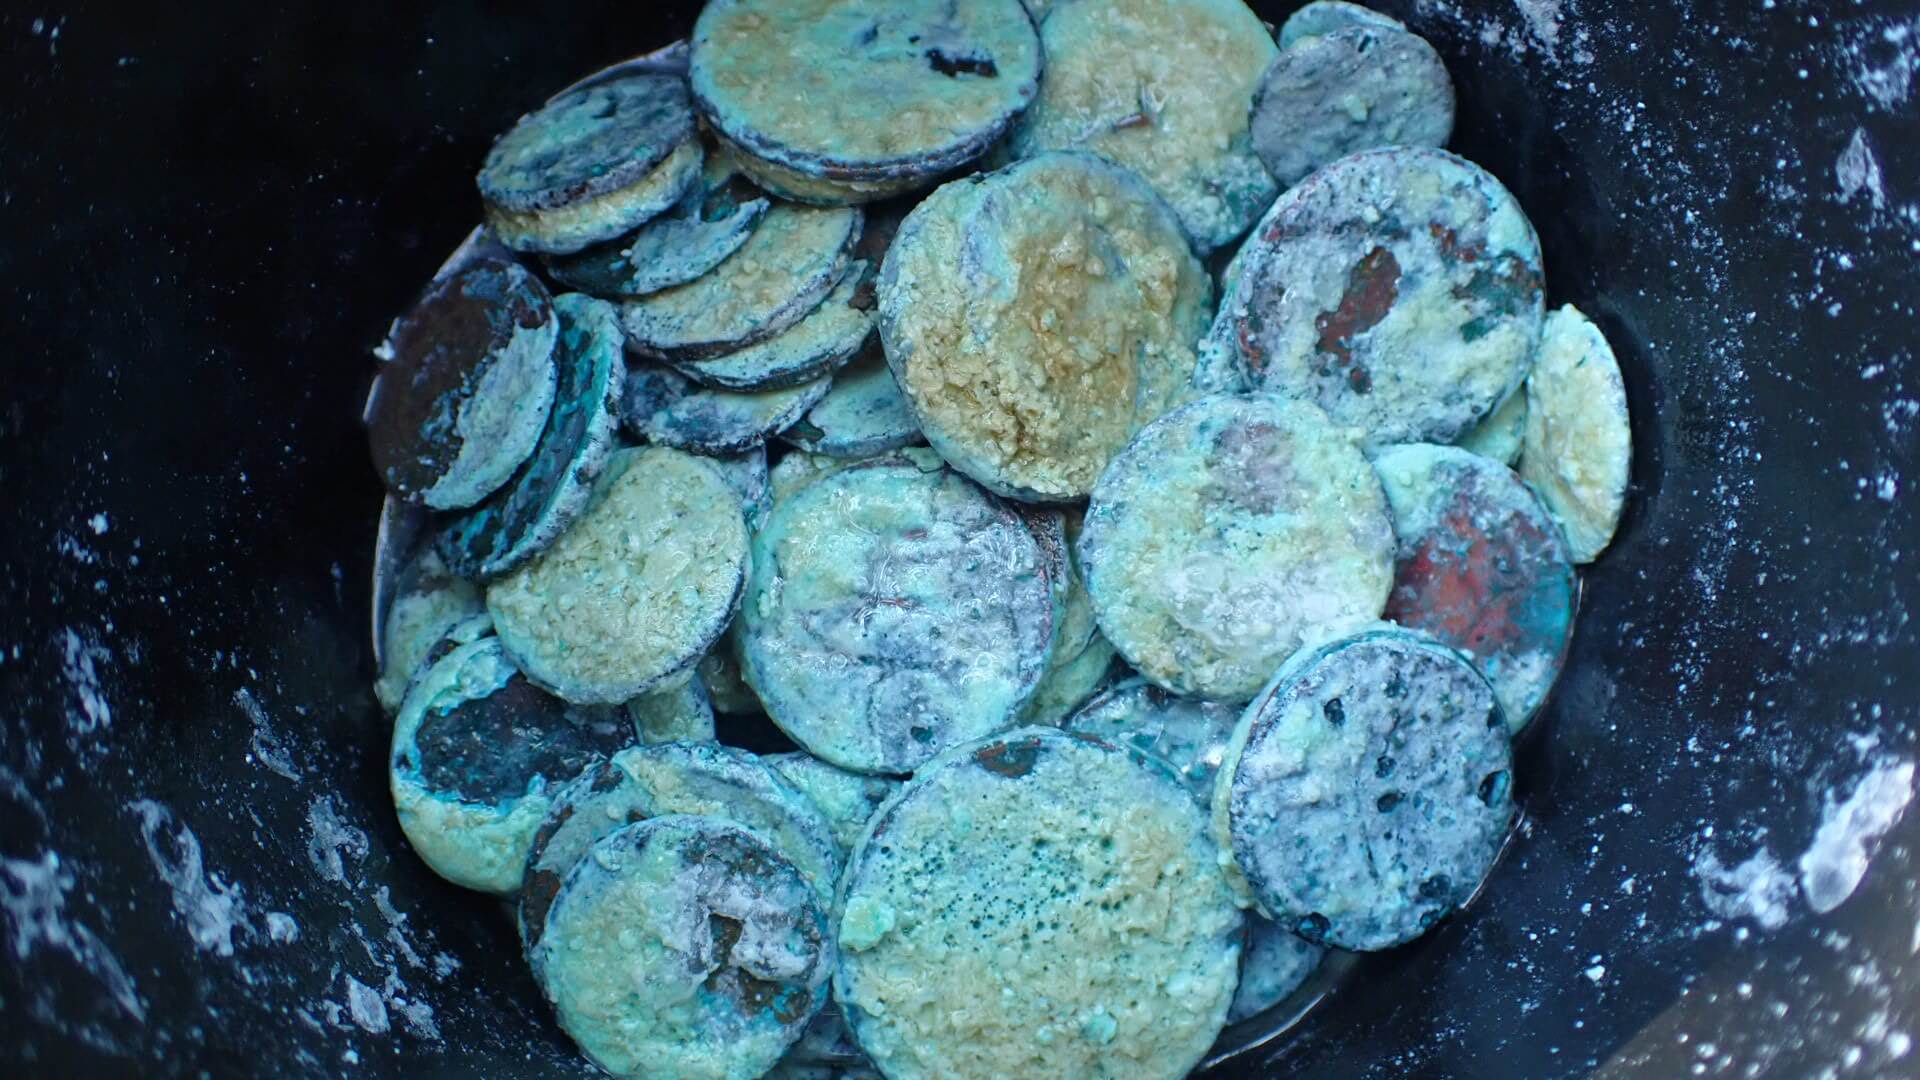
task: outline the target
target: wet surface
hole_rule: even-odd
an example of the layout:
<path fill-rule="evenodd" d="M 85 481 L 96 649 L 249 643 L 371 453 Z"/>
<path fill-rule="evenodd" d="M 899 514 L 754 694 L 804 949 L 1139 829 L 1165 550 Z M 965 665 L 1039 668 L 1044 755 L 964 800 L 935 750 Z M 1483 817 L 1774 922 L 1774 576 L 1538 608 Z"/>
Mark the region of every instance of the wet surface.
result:
<path fill-rule="evenodd" d="M 583 198 L 607 193 L 638 181 L 696 131 L 684 78 L 673 74 L 632 74 L 562 94 L 509 130 L 494 145 L 479 176 L 479 188 L 488 199 L 510 210 L 544 210 L 567 206 Z"/>
<path fill-rule="evenodd" d="M 676 207 L 633 232 L 573 254 L 552 258 L 547 265 L 555 278 L 570 287 L 607 299 L 647 294 L 684 284 L 710 271 L 743 246 L 770 205 L 747 181 L 732 176 L 717 183 L 696 185 Z"/>
<path fill-rule="evenodd" d="M 563 296 L 556 305 L 561 331 L 555 358 L 558 374 L 554 403 L 535 450 L 501 492 L 450 526 L 436 541 L 449 566 L 459 575 L 476 579 L 503 574 L 540 551 L 584 507 L 587 491 L 613 446 L 625 366 L 617 317 L 609 306 L 575 295 Z"/>
<path fill-rule="evenodd" d="M 549 295 L 537 278 L 504 261 L 485 260 L 430 288 L 417 305 L 397 322 L 391 344 L 394 354 L 369 409 L 369 437 L 375 465 L 391 490 L 416 502 L 451 470 L 464 445 L 458 419 L 466 408 L 501 408 L 505 403 L 472 401 L 486 370 L 503 359 L 523 331 L 531 336 L 524 348 L 537 353 L 543 340 L 549 350 L 558 333 Z"/>
<path fill-rule="evenodd" d="M 633 729 L 617 709 L 572 706 L 532 686 L 524 677 L 515 676 L 501 689 L 483 698 L 469 699 L 447 710 L 429 709 L 415 740 L 419 748 L 419 770 L 427 788 L 475 803 L 495 803 L 524 795 L 536 776 L 555 784 L 577 775 L 594 756 L 610 754 L 633 742 Z"/>
<path fill-rule="evenodd" d="M 1202 803 L 1210 801 L 1216 775 L 1242 707 L 1176 696 L 1136 676 L 1098 694 L 1079 708 L 1063 725 L 1068 731 L 1100 737 L 1112 743 L 1149 753 L 1172 765 Z"/>
<path fill-rule="evenodd" d="M 974 759 L 982 768 L 1009 779 L 1017 779 L 1031 773 L 1045 747 L 1036 739 L 1026 739 L 1013 742 L 995 742 L 974 752 Z"/>
<path fill-rule="evenodd" d="M 705 454 L 731 455 L 748 451 L 793 425 L 829 391 L 832 379 L 824 376 L 796 386 L 759 391 L 732 391 L 699 386 L 673 370 L 638 364 L 630 369 L 622 410 L 626 425 L 652 442 Z"/>
<path fill-rule="evenodd" d="M 1253 100 L 1251 123 L 1253 149 L 1284 188 L 1313 170 L 1352 152 L 1390 145 L 1445 145 L 1454 120 L 1454 94 L 1443 62 L 1424 40 L 1400 30 L 1355 21 L 1286 48 L 1263 75 Z"/>

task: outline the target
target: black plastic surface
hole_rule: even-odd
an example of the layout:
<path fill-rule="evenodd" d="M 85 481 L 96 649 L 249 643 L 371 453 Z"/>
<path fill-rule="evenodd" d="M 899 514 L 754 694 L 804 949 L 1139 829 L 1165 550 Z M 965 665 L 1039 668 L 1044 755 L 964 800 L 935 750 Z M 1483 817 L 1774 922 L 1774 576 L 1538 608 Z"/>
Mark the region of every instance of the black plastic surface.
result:
<path fill-rule="evenodd" d="M 373 344 L 478 215 L 471 178 L 493 134 L 577 76 L 683 34 L 693 5 L 632 3 L 472 11 L 413 4 L 202 5 L 198 11 L 77 3 L 58 13 L 0 15 L 0 275 L 0 921 L 0 1070 L 12 1075 L 586 1075 L 546 1014 L 496 904 L 441 883 L 404 846 L 383 783 L 387 727 L 368 690 L 367 582 L 379 495 L 358 421 Z M 1693 1064 L 1778 1074 L 1911 1075 L 1920 1013 L 1914 994 L 1916 814 L 1866 849 L 1877 858 L 1852 898 L 1824 915 L 1790 891 L 1784 926 L 1717 916 L 1703 905 L 1702 853 L 1733 863 L 1765 848 L 1790 877 L 1831 805 L 1871 766 L 1912 760 L 1920 700 L 1916 502 L 1920 319 L 1920 10 L 1912 3 L 1423 2 L 1383 4 L 1434 40 L 1461 89 L 1456 147 L 1510 184 L 1542 232 L 1551 302 L 1574 301 L 1595 316 L 1620 353 L 1636 418 L 1636 493 L 1620 538 L 1592 572 L 1566 679 L 1520 752 L 1518 793 L 1529 822 L 1471 910 L 1410 947 L 1367 959 L 1291 1032 L 1230 1031 L 1223 1073 L 1377 1076 L 1683 1075 Z M 1857 133 L 1878 164 L 1878 197 L 1849 146 Z"/>

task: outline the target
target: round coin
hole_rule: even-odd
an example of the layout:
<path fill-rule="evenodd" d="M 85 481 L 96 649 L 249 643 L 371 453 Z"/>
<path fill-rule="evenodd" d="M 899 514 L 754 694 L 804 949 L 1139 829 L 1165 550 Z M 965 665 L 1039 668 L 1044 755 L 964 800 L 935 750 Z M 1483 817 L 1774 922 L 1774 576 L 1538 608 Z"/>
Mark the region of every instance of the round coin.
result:
<path fill-rule="evenodd" d="M 1393 537 L 1378 479 L 1346 429 L 1336 428 L 1315 406 L 1269 394 L 1209 396 L 1169 414 L 1143 431 L 1112 463 L 1093 494 L 1078 548 L 1099 629 L 1137 671 L 1176 693 L 1232 702 L 1247 700 L 1308 637 L 1378 618 L 1392 583 Z"/>
<path fill-rule="evenodd" d="M 1510 751 L 1506 725 L 1492 689 L 1463 656 L 1423 635 L 1391 629 L 1371 631 L 1307 650 L 1287 662 L 1239 721 L 1213 799 L 1214 830 L 1263 914 L 1310 941 L 1358 950 L 1386 949 L 1418 936 L 1471 896 L 1493 862 L 1513 815 Z"/>

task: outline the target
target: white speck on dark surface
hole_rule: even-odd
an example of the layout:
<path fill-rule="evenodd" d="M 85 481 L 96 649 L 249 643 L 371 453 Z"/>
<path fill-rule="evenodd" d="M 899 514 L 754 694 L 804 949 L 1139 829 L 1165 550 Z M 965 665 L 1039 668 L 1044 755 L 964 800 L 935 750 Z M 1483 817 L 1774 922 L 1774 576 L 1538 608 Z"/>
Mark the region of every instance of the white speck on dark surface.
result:
<path fill-rule="evenodd" d="M 1856 127 L 1849 142 L 1836 161 L 1835 172 L 1842 201 L 1850 200 L 1857 195 L 1865 195 L 1877 209 L 1884 207 L 1886 202 L 1882 169 L 1873 152 L 1864 128 Z"/>
<path fill-rule="evenodd" d="M 382 999 L 392 1011 L 397 1012 L 410 1030 L 422 1038 L 436 1040 L 441 1038 L 433 1008 L 426 1002 L 416 997 L 407 996 L 408 990 L 396 971 L 389 970 L 382 985 Z"/>
<path fill-rule="evenodd" d="M 408 916 L 393 905 L 387 886 L 383 885 L 376 888 L 374 895 L 376 907 L 388 926 L 386 938 L 403 960 L 410 966 L 423 967 L 423 961 L 408 935 L 406 925 Z"/>
<path fill-rule="evenodd" d="M 1589 45 L 1588 32 L 1568 25 L 1580 12 L 1570 0 L 1512 0 L 1512 9 L 1520 16 L 1518 26 L 1493 15 L 1476 18 L 1447 0 L 1416 0 L 1416 7 L 1423 15 L 1438 16 L 1466 29 L 1483 44 L 1517 58 L 1535 53 L 1550 63 L 1566 63 L 1576 66 L 1592 63 L 1595 57 Z M 1571 37 L 1572 49 L 1563 51 L 1560 47 Z"/>
<path fill-rule="evenodd" d="M 299 939 L 299 928 L 296 920 L 291 916 L 282 912 L 267 912 L 264 919 L 269 939 L 278 944 L 291 944 Z"/>
<path fill-rule="evenodd" d="M 1561 24 L 1563 0 L 1514 0 L 1514 4 L 1524 18 L 1529 31 L 1550 56 L 1558 46 Z"/>
<path fill-rule="evenodd" d="M 73 627 L 62 631 L 60 643 L 63 661 L 63 672 L 74 695 L 77 707 L 68 711 L 69 728 L 77 735 L 92 735 L 112 725 L 112 711 L 101 687 L 99 668 L 111 660 L 111 655 L 104 647 L 84 636 Z"/>
<path fill-rule="evenodd" d="M 332 795 L 322 795 L 315 798 L 308 807 L 308 855 L 313 866 L 322 877 L 343 884 L 347 879 L 346 860 L 356 861 L 365 857 L 369 849 L 368 839 L 364 831 L 343 821 L 336 809 Z"/>
<path fill-rule="evenodd" d="M 1712 848 L 1702 848 L 1695 856 L 1692 869 L 1699 884 L 1702 902 L 1711 913 L 1725 920 L 1749 920 L 1768 930 L 1776 930 L 1786 925 L 1797 888 L 1794 877 L 1786 872 L 1772 854 L 1764 847 L 1736 865 L 1728 866 Z"/>
<path fill-rule="evenodd" d="M 85 567 L 89 567 L 100 560 L 100 556 L 70 532 L 61 531 L 54 534 L 54 550 Z"/>
<path fill-rule="evenodd" d="M 349 1014 L 356 1025 L 369 1034 L 383 1034 L 390 1030 L 386 1004 L 379 993 L 348 974 L 345 978 Z"/>
<path fill-rule="evenodd" d="M 30 32 L 35 37 L 43 35 L 47 36 L 49 57 L 57 57 L 60 37 L 67 21 L 66 16 L 62 16 L 51 25 L 43 18 L 35 18 L 29 26 Z"/>
<path fill-rule="evenodd" d="M 266 711 L 250 689 L 244 687 L 235 691 L 233 700 L 251 722 L 252 729 L 249 741 L 250 751 L 257 761 L 271 771 L 287 779 L 296 781 L 300 780 L 300 771 L 273 727 Z"/>
<path fill-rule="evenodd" d="M 76 918 L 69 917 L 65 911 L 68 893 L 75 887 L 75 877 L 56 852 L 44 851 L 37 859 L 0 858 L 0 909 L 5 911 L 8 940 L 15 963 L 23 963 L 37 950 L 44 948 L 63 953 L 103 985 L 114 1002 L 135 1022 L 144 1022 L 147 1008 L 125 966 L 96 932 Z"/>
<path fill-rule="evenodd" d="M 1920 15 L 1907 20 L 1864 20 L 1849 32 L 1839 50 L 1838 59 L 1849 80 L 1864 95 L 1883 109 L 1891 111 L 1905 104 L 1911 95 L 1916 69 L 1920 69 Z"/>
<path fill-rule="evenodd" d="M 1798 861 L 1801 887 L 1811 908 L 1818 913 L 1830 912 L 1853 894 L 1866 874 L 1871 861 L 1870 846 L 1899 820 L 1913 797 L 1914 764 L 1909 761 L 1879 761 L 1843 800 L 1836 802 L 1829 792 L 1823 817 L 1811 844 Z"/>
<path fill-rule="evenodd" d="M 191 828 L 177 822 L 171 810 L 152 799 L 138 799 L 127 807 L 138 816 L 141 836 L 156 872 L 170 889 L 173 908 L 188 931 L 196 948 L 225 957 L 233 956 L 235 930 L 246 930 L 246 909 L 242 887 L 237 883 L 228 883 L 204 867 L 201 843 Z"/>

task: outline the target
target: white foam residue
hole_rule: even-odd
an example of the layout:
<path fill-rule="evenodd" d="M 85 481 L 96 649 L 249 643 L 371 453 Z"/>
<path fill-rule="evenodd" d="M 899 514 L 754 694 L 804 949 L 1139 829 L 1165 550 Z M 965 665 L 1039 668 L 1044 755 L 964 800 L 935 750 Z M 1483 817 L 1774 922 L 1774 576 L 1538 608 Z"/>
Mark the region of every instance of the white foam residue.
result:
<path fill-rule="evenodd" d="M 66 896 L 76 882 L 56 852 L 46 851 L 36 860 L 0 857 L 0 908 L 6 915 L 8 941 L 16 962 L 23 962 L 38 948 L 45 947 L 64 953 L 104 984 L 115 1003 L 135 1021 L 145 1021 L 145 1006 L 130 975 L 104 941 L 87 926 L 65 914 Z"/>
<path fill-rule="evenodd" d="M 1732 867 L 1727 867 L 1713 850 L 1703 848 L 1693 859 L 1692 873 L 1700 883 L 1702 903 L 1715 915 L 1726 920 L 1751 919 L 1767 930 L 1778 929 L 1788 921 L 1790 904 L 1797 890 L 1794 877 L 1784 870 L 1770 852 L 1763 848 L 1751 857 Z"/>
<path fill-rule="evenodd" d="M 269 939 L 278 944 L 290 944 L 299 938 L 299 928 L 295 919 L 283 912 L 268 912 L 264 917 Z"/>
<path fill-rule="evenodd" d="M 87 641 L 76 629 L 68 628 L 62 632 L 61 643 L 63 675 L 75 694 L 79 708 L 68 712 L 69 727 L 77 734 L 90 734 L 110 726 L 112 722 L 111 708 L 102 691 L 97 664 L 105 664 L 112 656 L 100 645 Z"/>
<path fill-rule="evenodd" d="M 1513 0 L 1515 6 L 1524 18 L 1531 33 L 1550 55 L 1557 46 L 1561 27 L 1563 0 Z"/>
<path fill-rule="evenodd" d="M 234 930 L 245 930 L 246 911 L 242 889 L 237 883 L 229 884 L 204 869 L 202 848 L 193 830 L 177 822 L 168 807 L 148 798 L 131 802 L 128 808 L 139 816 L 141 835 L 156 871 L 171 890 L 173 907 L 185 924 L 196 947 L 223 956 L 232 956 Z"/>
<path fill-rule="evenodd" d="M 290 780 L 298 780 L 301 774 L 272 727 L 265 710 L 249 689 L 244 687 L 235 691 L 233 701 L 247 716 L 253 725 L 249 746 L 254 757 L 271 771 Z"/>
<path fill-rule="evenodd" d="M 1577 27 L 1576 19 L 1580 12 L 1572 0 L 1512 0 L 1512 12 L 1518 14 L 1521 24 L 1515 26 L 1507 13 L 1477 5 L 1460 4 L 1450 0 L 1415 0 L 1420 18 L 1442 18 L 1477 38 L 1489 50 L 1501 50 L 1517 60 L 1532 51 L 1554 67 L 1568 62 L 1575 66 L 1591 64 L 1595 59 L 1587 32 Z"/>
<path fill-rule="evenodd" d="M 309 829 L 308 852 L 311 863 L 323 878 L 342 883 L 347 881 L 345 857 L 355 860 L 365 857 L 369 849 L 368 838 L 363 831 L 343 821 L 336 810 L 331 796 L 319 796 L 309 805 L 308 816 Z"/>
<path fill-rule="evenodd" d="M 103 512 L 97 512 L 88 519 L 88 526 L 96 536 L 103 535 L 109 531 L 110 525 L 110 520 L 107 514 Z"/>
<path fill-rule="evenodd" d="M 379 992 L 362 983 L 351 975 L 346 975 L 348 1012 L 355 1024 L 370 1034 L 384 1034 L 390 1029 L 386 1005 Z"/>
<path fill-rule="evenodd" d="M 1823 818 L 1808 849 L 1799 859 L 1800 883 L 1810 906 L 1818 913 L 1827 913 L 1846 900 L 1860 884 L 1871 862 L 1868 846 L 1897 822 L 1913 797 L 1914 763 L 1906 761 L 1882 761 L 1860 780 L 1845 800 L 1836 803 L 1829 794 Z"/>
<path fill-rule="evenodd" d="M 1884 109 L 1893 110 L 1904 104 L 1911 95 L 1916 70 L 1920 70 L 1920 17 L 1910 22 L 1900 21 L 1882 23 L 1869 21 L 1862 25 L 1862 31 L 1844 49 L 1848 78 L 1860 92 Z"/>
<path fill-rule="evenodd" d="M 422 1000 L 403 1000 L 396 1007 L 410 1028 L 418 1035 L 424 1038 L 438 1040 L 441 1036 L 432 1007 Z"/>
<path fill-rule="evenodd" d="M 350 974 L 343 975 L 346 991 L 346 1009 L 329 1000 L 319 1005 L 333 1026 L 343 1026 L 346 1019 L 368 1034 L 387 1034 L 390 1030 L 396 1013 L 412 1033 L 426 1039 L 439 1040 L 441 1036 L 432 1005 L 409 996 L 408 988 L 395 971 L 388 969 L 378 990 Z"/>
<path fill-rule="evenodd" d="M 423 961 L 406 932 L 407 915 L 393 906 L 388 888 L 383 885 L 377 888 L 374 895 L 377 909 L 389 925 L 386 937 L 405 962 L 414 967 L 423 967 Z"/>
<path fill-rule="evenodd" d="M 1884 207 L 1886 202 L 1881 168 L 1868 141 L 1864 128 L 1856 127 L 1851 139 L 1836 161 L 1835 172 L 1842 201 L 1849 201 L 1857 194 L 1866 194 L 1875 208 Z"/>
<path fill-rule="evenodd" d="M 442 981 L 459 968 L 458 962 L 444 953 L 421 954 L 433 941 L 428 931 L 425 945 L 416 944 L 407 915 L 395 905 L 389 886 L 372 886 L 372 901 L 385 925 L 384 944 L 369 933 L 375 925 L 358 914 L 367 892 L 357 888 L 340 891 L 335 900 L 353 916 L 349 928 L 376 968 L 366 982 L 345 973 L 345 1006 L 336 1000 L 320 1000 L 313 1005 L 333 1028 L 385 1034 L 399 1024 L 416 1037 L 437 1041 L 443 1039 L 433 1006 L 410 990 L 401 973 L 408 967 L 419 969 Z M 358 885 L 357 862 L 368 855 L 370 847 L 366 833 L 346 819 L 331 796 L 318 796 L 308 805 L 308 855 L 318 876 L 338 883 Z"/>
<path fill-rule="evenodd" d="M 389 970 L 381 989 L 381 997 L 391 1012 L 397 1012 L 413 1032 L 421 1037 L 436 1040 L 441 1037 L 433 1008 L 424 1001 L 407 997 L 408 988 L 395 971 Z"/>

